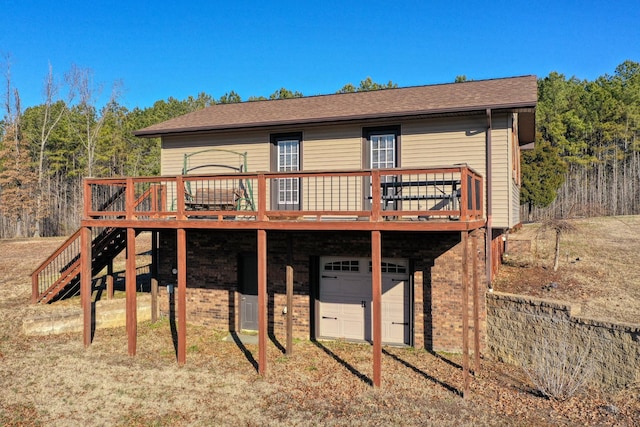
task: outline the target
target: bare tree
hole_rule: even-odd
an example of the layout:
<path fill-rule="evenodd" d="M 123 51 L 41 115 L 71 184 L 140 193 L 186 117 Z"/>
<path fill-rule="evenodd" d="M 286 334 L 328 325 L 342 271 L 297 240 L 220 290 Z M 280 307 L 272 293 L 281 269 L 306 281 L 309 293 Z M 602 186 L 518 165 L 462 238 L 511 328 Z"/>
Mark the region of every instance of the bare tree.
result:
<path fill-rule="evenodd" d="M 79 113 L 82 118 L 82 131 L 80 137 L 82 143 L 86 151 L 87 161 L 87 176 L 92 177 L 94 172 L 95 157 L 99 134 L 109 110 L 105 107 L 99 112 L 96 106 L 97 100 L 102 90 L 102 86 L 93 82 L 93 70 L 86 68 L 80 68 L 74 65 L 68 75 L 68 83 L 77 89 L 79 98 L 77 107 Z M 113 84 L 113 86 L 110 98 L 107 105 L 115 103 L 119 96 L 120 83 Z"/>
<path fill-rule="evenodd" d="M 70 86 L 68 92 L 67 103 L 60 105 L 58 109 L 54 111 L 54 105 L 58 103 L 59 84 L 55 81 L 52 67 L 49 62 L 48 73 L 43 84 L 43 95 L 44 99 L 42 117 L 40 126 L 39 145 L 38 174 L 38 186 L 34 237 L 39 237 L 41 232 L 40 226 L 40 222 L 46 215 L 47 208 L 43 202 L 44 196 L 44 176 L 45 172 L 44 168 L 46 147 L 50 139 L 51 134 L 67 111 L 67 107 L 73 100 L 75 93 L 75 86 Z"/>
<path fill-rule="evenodd" d="M 548 230 L 551 230 L 555 232 L 555 246 L 554 259 L 553 270 L 557 271 L 559 267 L 560 251 L 561 236 L 564 234 L 573 232 L 577 230 L 573 224 L 565 220 L 556 219 L 552 220 L 548 220 L 543 223 L 538 232 L 544 232 Z"/>

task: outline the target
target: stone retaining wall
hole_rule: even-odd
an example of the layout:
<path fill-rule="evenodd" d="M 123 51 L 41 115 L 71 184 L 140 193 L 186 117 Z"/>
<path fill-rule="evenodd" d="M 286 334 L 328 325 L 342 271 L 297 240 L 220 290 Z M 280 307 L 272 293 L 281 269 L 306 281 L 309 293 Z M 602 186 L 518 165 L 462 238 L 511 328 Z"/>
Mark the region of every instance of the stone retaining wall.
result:
<path fill-rule="evenodd" d="M 23 319 L 22 328 L 23 334 L 35 336 L 42 335 L 49 335 L 83 331 L 83 313 L 81 307 L 61 307 L 61 310 L 49 310 L 37 313 Z M 95 302 L 95 319 L 96 329 L 115 327 L 126 325 L 126 299 L 115 299 Z M 137 295 L 137 322 L 151 320 L 151 295 Z"/>
<path fill-rule="evenodd" d="M 486 294 L 487 316 L 487 348 L 489 356 L 508 363 L 524 366 L 532 364 L 542 353 L 576 363 L 583 356 L 586 361 L 584 370 L 594 384 L 608 387 L 621 388 L 640 380 L 640 325 L 601 321 L 579 316 L 579 306 L 558 301 L 495 292 Z"/>

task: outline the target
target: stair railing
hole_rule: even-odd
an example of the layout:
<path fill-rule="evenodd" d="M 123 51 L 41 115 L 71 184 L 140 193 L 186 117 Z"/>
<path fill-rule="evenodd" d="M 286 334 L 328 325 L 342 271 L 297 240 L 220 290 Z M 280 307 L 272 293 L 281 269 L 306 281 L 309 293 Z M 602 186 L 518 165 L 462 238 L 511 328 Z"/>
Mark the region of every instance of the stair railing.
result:
<path fill-rule="evenodd" d="M 31 273 L 32 285 L 31 303 L 36 303 L 42 301 L 47 302 L 54 298 L 58 292 L 68 285 L 73 279 L 79 275 L 80 257 L 80 228 L 66 240 L 44 261 Z M 101 242 L 116 229 L 94 229 L 92 238 L 94 250 L 92 257 L 92 266 L 97 246 L 105 244 Z M 100 206 L 100 210 L 105 210 L 116 203 L 125 193 L 124 187 L 108 197 Z M 145 198 L 149 197 L 149 191 L 147 191 L 136 200 L 136 206 L 143 202 Z M 98 270 L 92 274 L 98 274 Z"/>

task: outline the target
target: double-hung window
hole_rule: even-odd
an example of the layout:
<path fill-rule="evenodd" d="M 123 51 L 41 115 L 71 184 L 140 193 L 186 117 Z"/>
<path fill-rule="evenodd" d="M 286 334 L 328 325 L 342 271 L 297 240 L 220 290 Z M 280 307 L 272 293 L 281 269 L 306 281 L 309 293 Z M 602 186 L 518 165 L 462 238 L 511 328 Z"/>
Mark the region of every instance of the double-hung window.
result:
<path fill-rule="evenodd" d="M 289 135 L 272 135 L 273 155 L 272 165 L 273 169 L 279 172 L 293 172 L 301 170 L 301 134 L 293 134 Z M 295 210 L 299 209 L 301 200 L 301 190 L 300 179 L 295 177 L 287 177 L 285 178 L 278 178 L 274 183 L 274 208 L 280 210 Z"/>
<path fill-rule="evenodd" d="M 396 167 L 396 137 L 395 133 L 390 133 L 386 134 L 372 134 L 370 137 L 370 169 L 379 169 L 392 168 Z"/>
<path fill-rule="evenodd" d="M 385 169 L 399 167 L 399 140 L 400 130 L 399 126 L 392 126 L 381 128 L 365 128 L 363 134 L 365 164 L 371 169 Z M 394 194 L 395 190 L 393 186 L 397 177 L 393 175 L 383 175 L 381 178 L 381 184 L 383 187 L 381 192 L 383 196 Z M 383 200 L 383 206 L 393 204 L 393 199 Z M 370 201 L 371 195 L 370 182 L 368 198 Z"/>

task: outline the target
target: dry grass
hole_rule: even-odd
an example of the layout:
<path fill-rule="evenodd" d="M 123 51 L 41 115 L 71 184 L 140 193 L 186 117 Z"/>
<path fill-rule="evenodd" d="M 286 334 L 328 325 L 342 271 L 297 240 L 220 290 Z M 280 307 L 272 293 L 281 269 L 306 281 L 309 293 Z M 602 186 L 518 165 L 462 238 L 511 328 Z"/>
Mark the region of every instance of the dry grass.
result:
<path fill-rule="evenodd" d="M 562 235 L 560 265 L 557 272 L 552 271 L 556 233 L 552 230 L 540 233 L 540 224 L 527 224 L 519 231 L 510 235 L 510 240 L 531 240 L 531 252 L 509 253 L 494 285 L 497 290 L 580 303 L 584 316 L 630 323 L 638 323 L 640 316 L 640 271 L 637 260 L 640 249 L 640 216 L 620 216 L 571 220 L 575 230 Z M 554 282 L 558 287 L 549 287 Z"/>
<path fill-rule="evenodd" d="M 471 395 L 465 400 L 459 396 L 462 380 L 459 355 L 436 355 L 410 348 L 385 348 L 383 356 L 383 386 L 379 389 L 371 388 L 372 367 L 370 346 L 333 342 L 319 343 L 295 341 L 293 355 L 287 358 L 273 342 L 268 347 L 268 376 L 262 377 L 256 373 L 257 345 L 247 345 L 245 350 L 232 342 L 221 341 L 226 333 L 200 327 L 187 326 L 187 364 L 180 368 L 176 363 L 169 321 L 165 319 L 155 324 L 140 324 L 138 330 L 138 355 L 128 357 L 126 333 L 123 328 L 98 330 L 92 345 L 85 350 L 80 334 L 45 337 L 24 337 L 19 332 L 21 318 L 30 311 L 55 308 L 29 306 L 30 285 L 28 274 L 62 240 L 58 239 L 41 239 L 36 241 L 0 241 L 0 287 L 0 317 L 3 327 L 0 331 L 0 425 L 136 425 L 141 426 L 286 425 L 633 425 L 640 418 L 639 389 L 631 389 L 612 395 L 595 389 L 562 402 L 551 401 L 534 395 L 525 373 L 516 368 L 498 363 L 484 363 L 481 372 L 472 380 Z"/>

